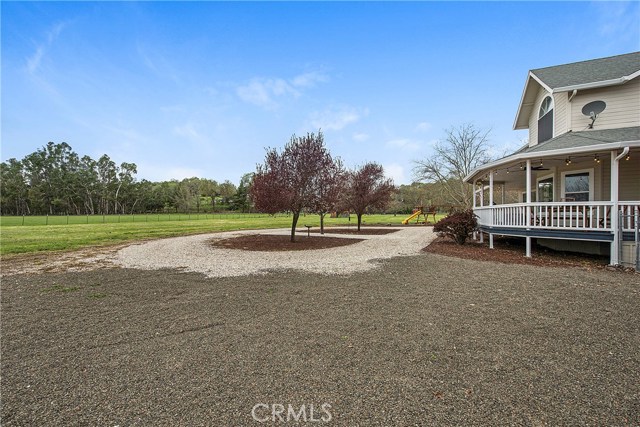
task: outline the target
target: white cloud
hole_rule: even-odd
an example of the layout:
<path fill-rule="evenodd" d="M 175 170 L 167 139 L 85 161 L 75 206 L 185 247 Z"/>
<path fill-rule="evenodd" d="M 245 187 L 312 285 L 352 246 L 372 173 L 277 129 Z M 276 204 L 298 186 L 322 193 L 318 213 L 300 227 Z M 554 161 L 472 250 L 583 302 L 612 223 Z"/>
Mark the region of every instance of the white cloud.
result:
<path fill-rule="evenodd" d="M 282 79 L 271 79 L 253 78 L 248 84 L 238 87 L 236 90 L 237 95 L 244 101 L 268 109 L 274 108 L 278 105 L 274 98 L 289 94 L 295 97 L 299 96 L 299 92 L 292 86 Z"/>
<path fill-rule="evenodd" d="M 359 109 L 348 106 L 340 106 L 342 107 L 329 108 L 319 112 L 312 112 L 309 120 L 312 127 L 324 130 L 340 130 L 368 115 L 368 109 Z"/>
<path fill-rule="evenodd" d="M 27 71 L 32 75 L 39 69 L 43 58 L 45 54 L 48 49 L 58 37 L 66 25 L 67 24 L 63 22 L 55 24 L 47 33 L 46 36 L 46 41 L 36 46 L 36 50 L 26 61 Z"/>
<path fill-rule="evenodd" d="M 383 165 L 385 174 L 386 177 L 393 179 L 395 185 L 405 184 L 406 180 L 404 171 L 404 167 L 396 163 L 391 163 L 393 164 Z"/>
<path fill-rule="evenodd" d="M 368 134 L 364 133 L 355 133 L 352 135 L 352 139 L 357 142 L 362 142 L 367 141 L 370 137 Z"/>
<path fill-rule="evenodd" d="M 34 74 L 40 66 L 40 64 L 44 55 L 45 50 L 44 46 L 41 45 L 36 48 L 36 50 L 33 55 L 27 59 L 27 69 L 30 74 Z"/>
<path fill-rule="evenodd" d="M 192 122 L 188 122 L 181 126 L 175 126 L 173 129 L 173 133 L 178 136 L 186 138 L 192 141 L 201 142 L 205 137 L 197 130 L 195 126 Z"/>
<path fill-rule="evenodd" d="M 432 127 L 432 124 L 428 122 L 421 122 L 417 124 L 415 130 L 419 132 L 425 132 L 429 131 Z"/>
<path fill-rule="evenodd" d="M 638 6 L 636 2 L 631 2 L 619 1 L 617 2 L 593 2 L 591 7 L 595 7 L 599 22 L 599 30 L 601 35 L 614 38 L 628 39 L 633 34 L 637 31 L 637 19 L 638 13 L 637 8 Z"/>
<path fill-rule="evenodd" d="M 145 65 L 149 69 L 160 78 L 164 78 L 172 80 L 175 84 L 182 84 L 178 74 L 173 66 L 166 56 L 153 47 L 149 48 L 140 42 L 137 42 L 137 51 L 141 60 Z"/>
<path fill-rule="evenodd" d="M 316 83 L 326 81 L 327 77 L 323 74 L 318 72 L 307 72 L 294 77 L 288 80 L 281 78 L 253 78 L 247 84 L 241 85 L 236 88 L 236 93 L 239 98 L 246 102 L 268 109 L 272 109 L 278 107 L 278 100 L 288 97 L 298 98 L 302 94 L 301 89 L 313 87 Z"/>
<path fill-rule="evenodd" d="M 297 76 L 292 79 L 291 84 L 296 87 L 311 87 L 320 82 L 325 82 L 329 79 L 325 74 L 318 72 L 308 72 Z"/>
<path fill-rule="evenodd" d="M 386 144 L 388 147 L 395 148 L 399 149 L 403 151 L 415 151 L 420 150 L 421 146 L 418 141 L 413 140 L 405 138 L 406 139 L 396 139 L 388 141 Z"/>
<path fill-rule="evenodd" d="M 119 124 L 114 125 L 104 125 L 105 129 L 118 135 L 118 139 L 123 139 L 128 142 L 135 141 L 146 141 L 147 138 L 141 133 L 135 129 Z"/>
<path fill-rule="evenodd" d="M 174 114 L 177 113 L 185 113 L 187 110 L 184 105 L 177 104 L 173 105 L 162 106 L 158 108 L 164 113 Z"/>

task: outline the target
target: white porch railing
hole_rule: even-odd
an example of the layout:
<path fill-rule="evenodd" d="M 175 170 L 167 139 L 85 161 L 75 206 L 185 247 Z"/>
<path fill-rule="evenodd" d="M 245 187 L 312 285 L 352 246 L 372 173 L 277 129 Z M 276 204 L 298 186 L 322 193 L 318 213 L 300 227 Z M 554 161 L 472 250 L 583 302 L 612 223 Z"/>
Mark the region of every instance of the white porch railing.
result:
<path fill-rule="evenodd" d="M 519 228 L 563 230 L 598 231 L 606 231 L 613 232 L 611 222 L 611 215 L 614 204 L 608 201 L 592 201 L 590 202 L 567 202 L 525 203 L 498 205 L 474 208 L 474 212 L 478 215 L 478 224 L 482 226 Z M 634 212 L 636 207 L 640 207 L 640 201 L 626 201 L 618 203 L 618 209 L 622 211 L 623 217 L 622 227 L 624 231 L 633 231 L 635 227 Z"/>

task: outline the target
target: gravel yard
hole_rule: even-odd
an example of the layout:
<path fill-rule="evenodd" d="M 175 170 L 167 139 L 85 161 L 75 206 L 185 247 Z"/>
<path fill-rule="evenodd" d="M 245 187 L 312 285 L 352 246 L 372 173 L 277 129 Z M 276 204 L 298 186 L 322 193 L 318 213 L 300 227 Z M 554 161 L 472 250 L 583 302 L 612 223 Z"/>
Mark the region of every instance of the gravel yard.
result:
<path fill-rule="evenodd" d="M 146 270 L 120 268 L 64 273 L 7 276 L 2 279 L 1 309 L 2 426 L 135 426 L 262 425 L 251 417 L 252 408 L 262 402 L 258 416 L 264 418 L 274 404 L 295 407 L 315 405 L 317 418 L 321 417 L 320 404 L 330 404 L 331 425 L 367 426 L 418 425 L 636 425 L 640 424 L 640 276 L 572 268 L 552 268 L 503 264 L 451 258 L 425 252 L 378 262 L 376 269 L 357 268 L 349 274 L 333 275 L 291 270 L 230 277 L 214 277 L 172 269 Z"/>

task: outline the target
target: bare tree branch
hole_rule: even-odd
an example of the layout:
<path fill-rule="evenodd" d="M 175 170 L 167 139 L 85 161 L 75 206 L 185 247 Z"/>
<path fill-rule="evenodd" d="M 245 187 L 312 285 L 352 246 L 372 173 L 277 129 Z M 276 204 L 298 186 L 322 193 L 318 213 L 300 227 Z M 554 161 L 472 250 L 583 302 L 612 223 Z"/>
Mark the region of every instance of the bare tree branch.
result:
<path fill-rule="evenodd" d="M 446 137 L 444 141 L 440 141 L 434 146 L 435 156 L 414 162 L 414 177 L 418 180 L 440 184 L 448 198 L 453 204 L 469 208 L 472 204 L 473 190 L 468 184 L 464 183 L 464 178 L 474 169 L 491 160 L 488 154 L 488 142 L 490 130 L 477 129 L 473 124 L 467 123 L 456 128 L 452 127 L 446 130 Z"/>

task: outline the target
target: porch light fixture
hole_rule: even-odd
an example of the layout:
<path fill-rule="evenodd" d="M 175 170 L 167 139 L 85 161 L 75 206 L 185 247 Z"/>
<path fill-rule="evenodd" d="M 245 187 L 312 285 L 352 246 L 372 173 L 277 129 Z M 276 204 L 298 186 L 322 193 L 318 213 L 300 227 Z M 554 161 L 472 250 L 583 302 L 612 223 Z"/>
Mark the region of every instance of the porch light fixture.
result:
<path fill-rule="evenodd" d="M 545 165 L 543 165 L 543 161 L 541 158 L 540 163 L 540 165 L 541 167 Z"/>
<path fill-rule="evenodd" d="M 522 163 L 520 163 L 520 169 L 523 170 L 524 168 L 524 164 Z"/>
<path fill-rule="evenodd" d="M 594 160 L 596 163 L 600 163 L 599 155 L 597 154 L 594 155 Z"/>
<path fill-rule="evenodd" d="M 506 172 L 508 175 L 510 172 L 510 171 L 507 167 Z"/>
<path fill-rule="evenodd" d="M 567 166 L 571 164 L 571 159 L 572 158 L 568 157 L 565 159 L 565 163 Z"/>
<path fill-rule="evenodd" d="M 630 160 L 630 154 L 627 154 L 625 158 L 625 162 L 626 161 Z"/>

